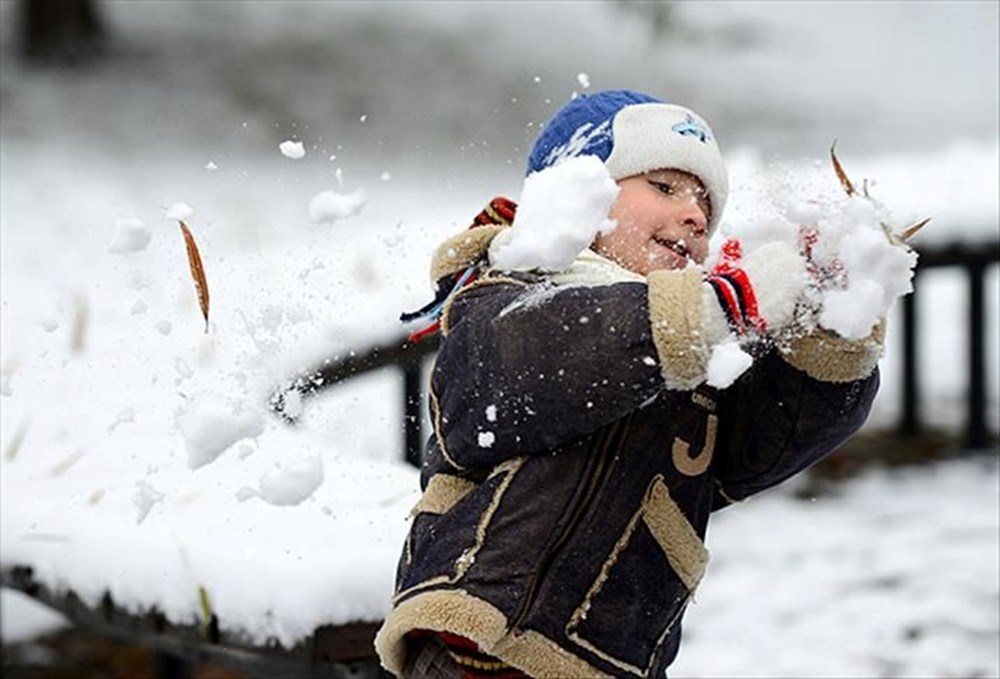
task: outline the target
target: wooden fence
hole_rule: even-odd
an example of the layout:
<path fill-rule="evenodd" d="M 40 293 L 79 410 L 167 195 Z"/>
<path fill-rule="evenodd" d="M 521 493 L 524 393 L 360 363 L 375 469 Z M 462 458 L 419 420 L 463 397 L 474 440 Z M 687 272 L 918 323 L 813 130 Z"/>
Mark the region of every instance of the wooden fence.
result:
<path fill-rule="evenodd" d="M 901 306 L 902 316 L 901 330 L 902 342 L 900 403 L 901 417 L 895 428 L 900 435 L 917 436 L 927 427 L 921 415 L 922 395 L 920 387 L 918 313 L 921 274 L 931 269 L 959 269 L 967 279 L 969 298 L 966 331 L 968 346 L 967 388 L 965 423 L 960 445 L 972 449 L 986 448 L 989 442 L 986 417 L 987 402 L 986 359 L 986 270 L 1000 263 L 1000 241 L 981 245 L 956 244 L 935 248 L 921 248 L 914 283 L 914 293 L 905 297 Z M 299 392 L 304 400 L 320 391 L 355 376 L 390 366 L 402 371 L 403 452 L 407 461 L 418 467 L 424 439 L 422 410 L 425 398 L 422 380 L 424 363 L 438 348 L 438 339 L 433 335 L 416 344 L 407 343 L 404 336 L 395 342 L 373 348 L 367 352 L 332 361 L 317 368 L 275 394 L 271 401 L 272 408 L 290 422 L 296 420 L 284 412 L 285 394 L 291 389 Z"/>

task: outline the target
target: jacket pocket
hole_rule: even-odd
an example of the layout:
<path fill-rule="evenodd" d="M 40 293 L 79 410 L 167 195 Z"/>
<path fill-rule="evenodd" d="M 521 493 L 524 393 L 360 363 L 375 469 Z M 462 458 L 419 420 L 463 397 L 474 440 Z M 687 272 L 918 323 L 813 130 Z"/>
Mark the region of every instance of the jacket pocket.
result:
<path fill-rule="evenodd" d="M 454 583 L 461 578 L 472 564 L 485 539 L 486 528 L 518 469 L 526 458 L 517 458 L 497 467 L 481 485 L 453 475 L 439 474 L 432 476 L 421 498 L 411 512 L 413 519 L 401 559 L 397 583 L 398 589 L 395 599 L 399 600 L 415 590 L 438 584 Z"/>
<path fill-rule="evenodd" d="M 701 578 L 708 560 L 708 552 L 690 524 L 670 495 L 662 476 L 656 476 L 649 485 L 643 501 L 600 569 L 597 577 L 566 627 L 567 636 L 576 643 L 617 667 L 633 675 L 644 676 L 650 671 L 656 651 L 673 629 Z"/>

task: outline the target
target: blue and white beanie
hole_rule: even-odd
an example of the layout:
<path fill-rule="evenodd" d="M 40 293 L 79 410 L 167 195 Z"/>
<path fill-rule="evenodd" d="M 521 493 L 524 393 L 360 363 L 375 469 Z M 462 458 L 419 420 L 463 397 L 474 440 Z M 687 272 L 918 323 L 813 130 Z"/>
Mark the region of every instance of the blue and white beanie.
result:
<path fill-rule="evenodd" d="M 604 162 L 612 178 L 616 180 L 659 169 L 681 170 L 696 175 L 705 186 L 710 200 L 709 230 L 714 233 L 724 209 L 728 191 L 727 172 L 715 137 L 707 123 L 692 111 L 682 106 L 665 103 L 647 94 L 629 90 L 607 90 L 588 95 L 579 95 L 564 106 L 546 123 L 533 148 L 528 160 L 527 174 L 542 170 L 572 157 L 595 154 Z"/>

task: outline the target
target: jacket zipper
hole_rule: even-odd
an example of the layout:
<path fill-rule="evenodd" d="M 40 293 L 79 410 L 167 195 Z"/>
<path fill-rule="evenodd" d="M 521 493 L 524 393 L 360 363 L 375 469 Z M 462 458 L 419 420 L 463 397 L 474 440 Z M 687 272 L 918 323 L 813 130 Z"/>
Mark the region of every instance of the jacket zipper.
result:
<path fill-rule="evenodd" d="M 540 583 L 544 579 L 562 548 L 575 530 L 590 507 L 599 489 L 603 486 L 611 466 L 611 462 L 620 447 L 620 441 L 631 417 L 623 421 L 615 422 L 602 439 L 599 450 L 593 462 L 581 477 L 581 482 L 586 484 L 586 490 L 573 498 L 569 512 L 570 517 L 564 524 L 557 537 L 547 549 L 541 560 L 529 587 L 528 591 L 511 627 L 517 635 L 520 631 L 520 627 L 535 601 Z"/>

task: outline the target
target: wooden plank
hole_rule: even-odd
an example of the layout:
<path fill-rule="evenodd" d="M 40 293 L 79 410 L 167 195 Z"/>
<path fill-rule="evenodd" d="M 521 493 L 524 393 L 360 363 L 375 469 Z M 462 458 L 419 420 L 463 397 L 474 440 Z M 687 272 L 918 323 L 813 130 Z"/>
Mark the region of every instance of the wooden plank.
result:
<path fill-rule="evenodd" d="M 214 619 L 207 625 L 197 621 L 186 624 L 172 623 L 156 608 L 135 614 L 122 607 L 106 592 L 97 606 L 88 605 L 73 591 L 56 591 L 37 581 L 29 567 L 9 567 L 0 571 L 0 585 L 18 590 L 61 613 L 77 626 L 107 637 L 196 662 L 210 662 L 259 676 L 289 676 L 340 679 L 347 677 L 377 677 L 381 675 L 373 645 L 374 636 L 381 622 L 373 621 L 320 627 L 312 635 L 291 648 L 284 648 L 275 639 L 263 645 L 253 643 L 241 635 L 227 631 L 225 625 Z"/>

